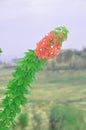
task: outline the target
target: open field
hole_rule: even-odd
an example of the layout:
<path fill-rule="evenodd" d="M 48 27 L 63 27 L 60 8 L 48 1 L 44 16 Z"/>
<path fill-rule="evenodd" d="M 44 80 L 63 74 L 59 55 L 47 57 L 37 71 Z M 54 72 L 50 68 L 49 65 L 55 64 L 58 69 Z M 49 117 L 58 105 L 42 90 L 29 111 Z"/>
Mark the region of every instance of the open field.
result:
<path fill-rule="evenodd" d="M 42 118 L 43 118 L 45 123 L 43 127 L 45 127 L 45 129 L 43 130 L 47 130 L 46 123 L 48 121 L 44 119 L 47 118 L 46 112 L 47 114 L 49 110 L 52 106 L 57 105 L 63 104 L 63 105 L 67 104 L 66 105 L 74 106 L 83 111 L 81 112 L 84 113 L 84 118 L 86 121 L 86 70 L 76 70 L 78 71 L 72 70 L 60 70 L 58 71 L 43 71 L 39 73 L 36 74 L 36 78 L 34 80 L 32 84 L 32 88 L 30 91 L 30 95 L 28 95 L 28 103 L 25 108 L 22 108 L 22 111 L 27 111 L 25 112 L 31 113 L 33 108 L 34 109 L 39 112 L 38 113 L 42 114 Z M 6 85 L 9 79 L 12 79 L 11 74 L 11 72 L 15 69 L 11 68 L 6 68 L 0 67 L 0 99 L 4 98 L 3 97 L 3 93 L 5 92 Z M 26 130 L 30 130 L 30 128 L 29 129 Z M 31 129 L 32 130 L 32 127 Z"/>

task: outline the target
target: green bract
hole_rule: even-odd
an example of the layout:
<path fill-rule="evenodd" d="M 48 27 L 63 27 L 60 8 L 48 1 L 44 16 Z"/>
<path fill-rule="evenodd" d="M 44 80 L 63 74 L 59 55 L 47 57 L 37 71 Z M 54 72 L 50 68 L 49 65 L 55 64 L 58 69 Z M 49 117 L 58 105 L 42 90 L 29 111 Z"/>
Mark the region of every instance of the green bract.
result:
<path fill-rule="evenodd" d="M 55 36 L 59 35 L 57 34 L 61 32 L 65 37 L 66 38 L 67 38 L 68 32 L 69 32 L 67 28 L 65 26 L 62 26 L 55 28 L 54 31 Z"/>

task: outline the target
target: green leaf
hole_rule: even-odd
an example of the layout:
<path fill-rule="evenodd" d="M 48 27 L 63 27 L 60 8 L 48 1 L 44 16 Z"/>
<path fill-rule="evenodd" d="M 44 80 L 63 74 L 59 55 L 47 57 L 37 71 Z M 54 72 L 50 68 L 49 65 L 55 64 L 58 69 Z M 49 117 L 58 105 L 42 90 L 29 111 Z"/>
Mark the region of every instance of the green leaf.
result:
<path fill-rule="evenodd" d="M 16 109 L 16 113 L 20 113 L 21 111 L 21 109 L 17 107 Z"/>
<path fill-rule="evenodd" d="M 31 88 L 33 87 L 29 84 L 28 83 L 29 88 Z"/>
<path fill-rule="evenodd" d="M 18 81 L 18 85 L 20 85 L 18 86 L 23 85 L 24 81 L 21 79 L 23 78 L 19 78 Z"/>
<path fill-rule="evenodd" d="M 6 120 L 6 122 L 5 122 L 8 127 L 10 124 L 10 120 L 8 120 L 10 119 Z"/>
<path fill-rule="evenodd" d="M 20 97 L 16 97 L 15 100 L 15 104 L 17 104 L 19 106 L 21 103 L 21 98 Z"/>
<path fill-rule="evenodd" d="M 4 110 L 1 115 L 1 119 L 4 120 L 7 116 L 6 112 Z"/>
<path fill-rule="evenodd" d="M 11 111 L 10 112 L 10 108 L 9 105 L 8 105 L 5 111 L 7 116 L 8 115 L 9 115 Z"/>
<path fill-rule="evenodd" d="M 62 46 L 62 38 L 59 38 L 59 41 Z"/>
<path fill-rule="evenodd" d="M 22 66 L 25 62 L 25 60 L 23 59 L 15 63 L 19 66 Z"/>
<path fill-rule="evenodd" d="M 24 97 L 21 99 L 21 104 L 24 105 L 26 104 L 28 100 L 26 99 L 28 98 Z"/>
<path fill-rule="evenodd" d="M 10 101 L 10 98 L 8 96 L 3 100 L 2 104 L 5 106 L 9 105 Z"/>
<path fill-rule="evenodd" d="M 11 103 L 10 108 L 10 110 L 14 110 L 16 107 L 15 103 L 13 103 L 15 102 Z"/>
<path fill-rule="evenodd" d="M 33 67 L 33 63 L 29 63 L 28 66 L 28 70 L 32 69 Z"/>

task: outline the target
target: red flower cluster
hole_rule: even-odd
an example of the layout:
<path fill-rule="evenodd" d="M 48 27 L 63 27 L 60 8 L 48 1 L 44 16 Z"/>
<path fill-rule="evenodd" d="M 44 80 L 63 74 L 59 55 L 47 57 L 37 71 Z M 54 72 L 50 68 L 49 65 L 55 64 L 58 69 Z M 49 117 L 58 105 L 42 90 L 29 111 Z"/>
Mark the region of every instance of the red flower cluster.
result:
<path fill-rule="evenodd" d="M 37 47 L 35 51 L 36 55 L 39 59 L 45 59 L 43 58 L 49 59 L 53 57 L 53 56 L 57 56 L 58 55 L 61 48 L 61 45 L 59 40 L 57 39 L 62 38 L 62 41 L 64 41 L 64 38 L 62 34 L 60 32 L 57 37 L 54 35 L 54 31 L 51 31 L 50 33 L 43 38 L 37 43 Z"/>

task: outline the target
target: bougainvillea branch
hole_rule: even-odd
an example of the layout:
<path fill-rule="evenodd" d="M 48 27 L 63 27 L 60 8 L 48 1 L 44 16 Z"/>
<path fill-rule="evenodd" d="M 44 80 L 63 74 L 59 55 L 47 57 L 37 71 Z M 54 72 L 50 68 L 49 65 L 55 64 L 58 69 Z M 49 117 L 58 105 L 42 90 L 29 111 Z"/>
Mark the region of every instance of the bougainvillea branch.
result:
<path fill-rule="evenodd" d="M 45 59 L 43 58 L 48 59 L 49 59 L 53 57 L 58 55 L 62 45 L 62 42 L 65 41 L 67 37 L 68 31 L 66 28 L 67 27 L 60 27 L 56 28 L 55 30 L 53 30 L 42 39 L 37 43 L 36 54 L 39 59 Z"/>
<path fill-rule="evenodd" d="M 21 111 L 20 106 L 26 104 L 27 100 L 26 95 L 31 87 L 31 82 L 33 81 L 36 72 L 40 71 L 44 64 L 46 63 L 47 59 L 53 58 L 54 56 L 58 56 L 60 50 L 62 45 L 62 42 L 67 39 L 68 30 L 64 27 L 61 26 L 53 30 L 38 42 L 35 50 L 30 50 L 27 52 L 25 54 L 24 58 L 23 58 L 17 63 L 17 67 L 13 73 L 12 72 L 13 79 L 8 82 L 7 87 L 5 94 L 6 95 L 2 102 L 3 109 L 2 110 L 0 114 L 0 130 L 9 130 L 9 127 L 12 122 L 13 122 L 16 115 L 18 113 Z M 29 86 L 29 90 L 28 88 Z"/>

